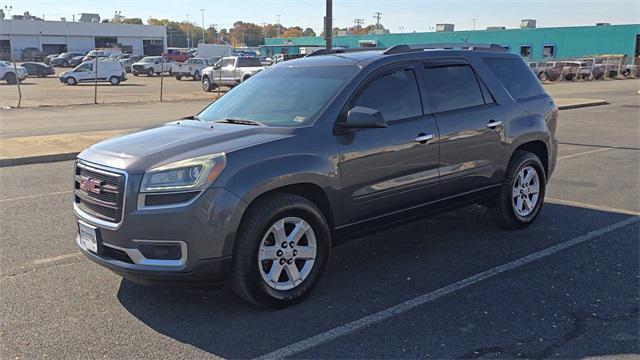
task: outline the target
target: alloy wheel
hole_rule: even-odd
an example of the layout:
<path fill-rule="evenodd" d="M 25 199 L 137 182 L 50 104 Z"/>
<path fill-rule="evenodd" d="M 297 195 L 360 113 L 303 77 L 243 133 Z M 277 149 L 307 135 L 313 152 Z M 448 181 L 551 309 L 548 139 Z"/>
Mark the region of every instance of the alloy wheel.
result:
<path fill-rule="evenodd" d="M 303 219 L 296 217 L 287 217 L 276 222 L 268 229 L 262 239 L 258 253 L 258 267 L 263 280 L 271 288 L 282 291 L 290 290 L 298 286 L 310 275 L 316 259 L 317 251 L 316 236 L 311 226 Z"/>
<path fill-rule="evenodd" d="M 512 206 L 517 215 L 521 217 L 527 217 L 534 211 L 539 200 L 540 190 L 540 179 L 537 170 L 531 166 L 526 166 L 519 171 L 514 182 L 512 190 Z"/>

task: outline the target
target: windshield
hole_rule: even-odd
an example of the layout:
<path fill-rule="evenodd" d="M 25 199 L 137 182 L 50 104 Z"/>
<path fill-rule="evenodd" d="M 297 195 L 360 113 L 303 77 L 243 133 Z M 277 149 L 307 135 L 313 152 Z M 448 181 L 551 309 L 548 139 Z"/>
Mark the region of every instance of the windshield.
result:
<path fill-rule="evenodd" d="M 355 66 L 339 66 L 335 67 L 271 68 L 261 72 L 232 90 L 198 114 L 198 118 L 205 121 L 223 121 L 227 119 L 256 121 L 268 126 L 294 127 L 308 124 L 314 121 L 324 107 L 337 93 L 341 88 L 358 71 Z"/>
<path fill-rule="evenodd" d="M 157 59 L 154 57 L 147 57 L 143 58 L 140 62 L 145 63 L 152 63 Z"/>

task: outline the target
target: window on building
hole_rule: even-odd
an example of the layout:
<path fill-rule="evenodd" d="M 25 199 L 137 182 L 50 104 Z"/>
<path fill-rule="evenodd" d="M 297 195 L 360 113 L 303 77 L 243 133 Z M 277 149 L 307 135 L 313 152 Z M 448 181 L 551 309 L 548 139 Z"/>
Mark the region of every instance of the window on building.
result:
<path fill-rule="evenodd" d="M 96 36 L 95 39 L 95 47 L 98 48 L 108 48 L 117 46 L 117 37 L 104 37 Z"/>
<path fill-rule="evenodd" d="M 524 58 L 529 58 L 531 55 L 531 46 L 529 45 L 524 45 L 520 46 L 520 55 Z"/>
<path fill-rule="evenodd" d="M 420 96 L 414 72 L 408 69 L 398 69 L 383 75 L 370 83 L 360 95 L 354 106 L 359 106 L 371 108 L 380 111 L 385 121 L 390 121 L 416 117 L 422 115 L 422 108 Z"/>
<path fill-rule="evenodd" d="M 553 45 L 545 45 L 543 48 L 543 57 L 547 58 L 550 57 L 555 57 L 555 46 Z"/>
<path fill-rule="evenodd" d="M 485 104 L 483 93 L 475 73 L 471 67 L 467 65 L 455 65 L 430 68 L 424 68 L 425 79 L 428 89 L 427 95 L 430 101 L 433 112 L 441 112 L 478 106 Z M 488 103 L 493 102 L 487 90 Z"/>

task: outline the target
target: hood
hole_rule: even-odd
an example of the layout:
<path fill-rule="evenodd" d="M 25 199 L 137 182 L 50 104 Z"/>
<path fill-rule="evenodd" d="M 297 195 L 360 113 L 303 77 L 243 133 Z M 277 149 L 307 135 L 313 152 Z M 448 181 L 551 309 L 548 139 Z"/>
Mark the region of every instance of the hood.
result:
<path fill-rule="evenodd" d="M 215 123 L 192 120 L 181 120 L 157 127 L 136 132 L 106 140 L 96 144 L 79 154 L 78 158 L 101 165 L 124 170 L 131 174 L 140 174 L 150 168 L 198 156 L 223 152 L 228 154 L 234 151 L 264 143 L 274 141 L 291 136 L 292 129 L 286 128 L 264 127 L 219 123 Z"/>

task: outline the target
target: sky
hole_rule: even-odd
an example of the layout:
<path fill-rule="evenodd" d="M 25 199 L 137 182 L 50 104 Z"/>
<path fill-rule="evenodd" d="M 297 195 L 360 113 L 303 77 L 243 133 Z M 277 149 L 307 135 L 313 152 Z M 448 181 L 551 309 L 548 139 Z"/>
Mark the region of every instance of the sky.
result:
<path fill-rule="evenodd" d="M 538 19 L 538 27 L 593 25 L 597 22 L 609 22 L 615 24 L 640 23 L 640 0 L 582 0 L 578 1 L 544 0 L 540 1 L 500 0 L 485 1 L 475 0 L 334 0 L 334 26 L 343 27 L 352 26 L 356 18 L 364 19 L 365 24 L 375 23 L 374 12 L 382 12 L 381 23 L 392 32 L 420 32 L 433 31 L 436 23 L 454 23 L 457 30 L 470 30 L 475 25 L 478 30 L 491 26 L 518 27 L 521 19 L 529 18 Z M 256 23 L 276 23 L 279 17 L 281 25 L 310 27 L 318 33 L 322 30 L 325 7 L 325 0 L 194 0 L 178 1 L 158 0 L 148 1 L 94 0 L 72 1 L 50 0 L 28 0 L 10 1 L 0 0 L 0 7 L 13 6 L 10 14 L 20 14 L 27 11 L 46 20 L 57 20 L 65 16 L 69 22 L 74 14 L 85 12 L 100 14 L 102 18 L 111 18 L 116 10 L 126 17 L 138 17 L 146 21 L 149 17 L 166 18 L 176 21 L 190 21 L 200 25 L 203 20 L 200 9 L 204 9 L 204 25 L 218 24 L 217 28 L 229 28 L 237 20 Z"/>

